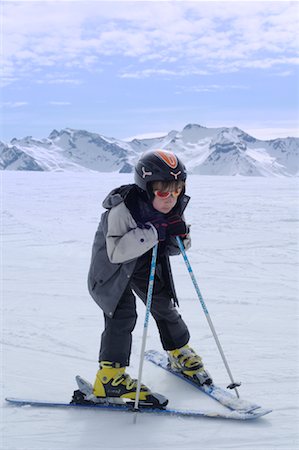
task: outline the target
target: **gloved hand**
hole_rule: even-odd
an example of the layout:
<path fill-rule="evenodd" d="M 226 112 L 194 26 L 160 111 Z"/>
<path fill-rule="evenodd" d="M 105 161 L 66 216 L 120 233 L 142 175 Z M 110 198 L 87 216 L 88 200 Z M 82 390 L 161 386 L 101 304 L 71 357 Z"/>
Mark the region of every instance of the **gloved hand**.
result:
<path fill-rule="evenodd" d="M 165 241 L 166 237 L 166 232 L 168 225 L 167 218 L 161 215 L 158 216 L 150 220 L 151 224 L 155 227 L 158 233 L 158 238 L 159 242 L 164 241 Z"/>
<path fill-rule="evenodd" d="M 166 229 L 167 230 L 167 234 L 171 236 L 179 236 L 185 238 L 189 231 L 189 229 L 184 220 L 178 215 L 174 215 L 169 217 L 167 221 L 168 225 Z"/>

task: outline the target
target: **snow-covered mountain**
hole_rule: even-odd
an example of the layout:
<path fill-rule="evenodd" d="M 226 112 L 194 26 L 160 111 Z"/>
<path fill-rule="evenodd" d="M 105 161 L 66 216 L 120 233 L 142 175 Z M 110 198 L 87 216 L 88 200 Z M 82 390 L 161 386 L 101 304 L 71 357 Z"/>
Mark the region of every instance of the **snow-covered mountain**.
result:
<path fill-rule="evenodd" d="M 130 173 L 136 161 L 144 151 L 158 148 L 162 148 L 174 151 L 185 162 L 189 173 L 208 175 L 272 176 L 295 176 L 299 174 L 299 138 L 290 137 L 264 141 L 256 139 L 236 127 L 207 128 L 196 124 L 187 124 L 181 132 L 173 130 L 166 135 L 156 138 L 134 139 L 129 142 L 107 137 L 86 131 L 67 128 L 60 131 L 53 130 L 48 138 L 38 139 L 27 137 L 20 139 L 15 138 L 8 144 L 0 142 L 0 169 L 7 170 L 64 171 L 89 171 Z"/>

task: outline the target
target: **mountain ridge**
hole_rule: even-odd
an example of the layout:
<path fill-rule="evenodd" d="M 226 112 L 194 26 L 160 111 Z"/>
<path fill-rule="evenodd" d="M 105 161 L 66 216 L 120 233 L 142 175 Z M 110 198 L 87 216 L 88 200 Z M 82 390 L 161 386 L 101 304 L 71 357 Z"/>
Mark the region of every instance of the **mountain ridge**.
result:
<path fill-rule="evenodd" d="M 257 139 L 237 127 L 228 127 L 210 128 L 197 124 L 189 123 L 181 131 L 173 130 L 163 136 L 138 139 L 134 138 L 129 141 L 122 140 L 89 131 L 66 128 L 59 131 L 54 128 L 47 138 L 37 139 L 29 136 L 19 139 L 14 138 L 8 143 L 0 142 L 0 170 L 59 171 L 89 171 L 131 173 L 135 163 L 144 151 L 160 148 L 173 151 L 183 160 L 189 173 L 205 175 L 258 176 L 298 176 L 299 170 L 299 138 L 292 137 L 263 140 Z"/>

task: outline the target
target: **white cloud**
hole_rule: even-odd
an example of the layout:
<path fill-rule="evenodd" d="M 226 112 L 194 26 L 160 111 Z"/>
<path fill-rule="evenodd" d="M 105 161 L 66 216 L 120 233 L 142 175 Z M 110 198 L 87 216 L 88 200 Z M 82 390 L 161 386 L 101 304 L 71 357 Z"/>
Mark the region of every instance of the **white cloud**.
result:
<path fill-rule="evenodd" d="M 28 1 L 24 2 L 3 2 L 3 42 L 4 68 L 8 71 L 7 82 L 31 73 L 35 69 L 62 65 L 68 70 L 80 68 L 91 70 L 102 70 L 103 56 L 130 58 L 134 67 L 129 71 L 122 70 L 120 77 L 172 76 L 176 65 L 185 65 L 185 71 L 179 71 L 180 76 L 188 75 L 188 69 L 196 67 L 197 71 L 234 71 L 249 67 L 260 69 L 266 69 L 275 66 L 297 65 L 297 20 L 299 5 L 295 2 L 211 2 L 165 1 L 129 2 L 125 1 L 117 2 L 111 1 L 91 2 L 73 1 L 53 2 L 47 1 L 41 2 Z M 139 64 L 147 64 L 150 66 L 141 69 Z M 159 67 L 151 68 L 154 60 Z"/>
<path fill-rule="evenodd" d="M 119 75 L 122 78 L 146 78 L 154 76 L 161 76 L 166 78 L 173 77 L 183 77 L 189 75 L 207 75 L 209 72 L 203 70 L 189 69 L 179 69 L 174 70 L 164 69 L 151 69 L 137 70 L 137 71 L 129 69 Z"/>
<path fill-rule="evenodd" d="M 22 101 L 11 101 L 9 102 L 1 102 L 0 105 L 1 108 L 18 108 L 26 106 L 30 103 Z"/>
<path fill-rule="evenodd" d="M 51 101 L 48 103 L 52 106 L 67 106 L 71 105 L 71 103 L 66 101 Z"/>
<path fill-rule="evenodd" d="M 182 86 L 177 86 L 176 94 L 184 94 L 187 92 L 192 93 L 211 92 L 216 92 L 230 90 L 245 90 L 249 89 L 249 86 L 241 85 L 235 85 L 215 84 L 208 84 L 204 85 Z"/>
<path fill-rule="evenodd" d="M 294 72 L 290 70 L 285 70 L 287 71 L 282 71 L 275 73 L 273 73 L 274 76 L 283 77 L 288 77 L 293 75 L 294 73 Z"/>
<path fill-rule="evenodd" d="M 250 127 L 246 129 L 247 133 L 258 139 L 265 140 L 270 140 L 279 138 L 294 137 L 298 137 L 299 139 L 299 131 L 298 127 L 290 128 L 277 127 L 273 128 L 274 127 L 265 128 L 259 127 L 261 128 L 252 128 Z"/>
<path fill-rule="evenodd" d="M 242 120 L 238 123 L 238 127 L 244 130 L 244 131 L 258 139 L 267 140 L 286 137 L 299 137 L 299 131 L 298 122 L 295 120 L 270 120 L 248 121 L 244 122 Z"/>
<path fill-rule="evenodd" d="M 36 80 L 36 83 L 39 84 L 63 84 L 78 85 L 83 84 L 83 81 L 81 80 L 76 79 L 60 78 L 56 78 L 50 79 L 44 78 L 46 79 L 40 79 Z"/>
<path fill-rule="evenodd" d="M 122 140 L 130 142 L 131 141 L 135 139 L 149 139 L 162 137 L 167 135 L 169 131 L 162 131 L 158 132 L 152 132 L 140 134 L 135 135 L 128 137 L 122 138 Z"/>

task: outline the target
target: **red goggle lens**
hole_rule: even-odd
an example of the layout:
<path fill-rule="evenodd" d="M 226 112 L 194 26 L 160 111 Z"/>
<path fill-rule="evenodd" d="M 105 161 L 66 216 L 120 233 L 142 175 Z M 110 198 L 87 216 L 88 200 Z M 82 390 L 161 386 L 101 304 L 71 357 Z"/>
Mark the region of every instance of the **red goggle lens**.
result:
<path fill-rule="evenodd" d="M 171 191 L 173 192 L 168 191 L 164 192 L 166 191 L 155 190 L 154 192 L 155 196 L 159 197 L 160 198 L 165 199 L 171 196 L 171 195 L 175 198 L 176 198 L 181 194 L 182 190 L 182 188 L 179 188 L 175 191 Z"/>

